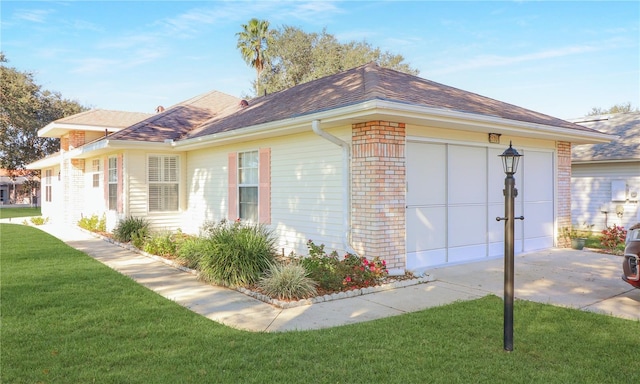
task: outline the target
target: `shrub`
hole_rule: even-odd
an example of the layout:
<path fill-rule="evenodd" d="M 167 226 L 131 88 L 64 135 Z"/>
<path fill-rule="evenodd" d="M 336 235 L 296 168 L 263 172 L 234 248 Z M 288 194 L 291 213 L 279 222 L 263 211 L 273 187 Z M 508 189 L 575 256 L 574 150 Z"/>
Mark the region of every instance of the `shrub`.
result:
<path fill-rule="evenodd" d="M 134 244 L 137 248 L 139 244 L 141 247 L 144 243 L 143 241 L 148 235 L 149 222 L 143 218 L 132 216 L 119 221 L 118 225 L 114 229 L 113 234 L 115 240 L 126 243 L 131 241 L 134 236 L 138 245 Z"/>
<path fill-rule="evenodd" d="M 104 213 L 101 218 L 98 218 L 98 215 L 95 214 L 90 217 L 82 217 L 78 222 L 78 226 L 89 231 L 96 232 L 106 232 L 106 216 Z"/>
<path fill-rule="evenodd" d="M 624 227 L 615 225 L 607 228 L 601 232 L 602 235 L 600 240 L 603 247 L 607 249 L 612 253 L 616 253 L 618 248 L 624 245 L 626 239 L 627 231 Z"/>
<path fill-rule="evenodd" d="M 308 273 L 310 278 L 317 282 L 322 289 L 332 291 L 339 291 L 343 289 L 343 282 L 346 271 L 342 271 L 342 267 L 335 251 L 328 255 L 324 252 L 324 244 L 317 246 L 310 240 L 306 243 L 309 250 L 309 256 L 302 259 L 301 262 L 302 265 Z"/>
<path fill-rule="evenodd" d="M 317 283 L 307 276 L 307 272 L 303 266 L 294 262 L 286 264 L 276 263 L 271 265 L 265 276 L 258 281 L 258 287 L 271 297 L 275 297 L 284 300 L 295 300 L 315 296 L 317 292 L 315 287 Z"/>
<path fill-rule="evenodd" d="M 275 248 L 275 239 L 272 232 L 262 225 L 242 224 L 239 220 L 231 224 L 224 220 L 210 230 L 208 239 L 211 243 L 212 251 L 202 255 L 198 262 L 198 266 L 201 273 L 201 277 L 205 280 L 232 287 L 237 286 L 246 286 L 255 283 L 274 261 L 276 253 Z"/>
<path fill-rule="evenodd" d="M 203 238 L 186 238 L 177 249 L 177 258 L 180 263 L 189 268 L 195 269 L 198 268 L 199 262 L 204 255 L 213 253 L 214 251 L 213 243 L 209 239 Z"/>
<path fill-rule="evenodd" d="M 177 246 L 173 239 L 171 232 L 164 232 L 160 233 L 151 234 L 148 238 L 144 245 L 143 250 L 148 253 L 155 255 L 162 256 L 173 256 L 176 254 L 176 250 Z"/>
<path fill-rule="evenodd" d="M 364 257 L 360 257 L 351 253 L 347 253 L 341 261 L 338 257 L 337 252 L 334 251 L 327 255 L 324 249 L 324 244 L 317 246 L 310 239 L 307 244 L 309 251 L 309 256 L 301 260 L 302 264 L 309 273 L 309 277 L 316 281 L 322 289 L 333 291 L 365 287 L 379 284 L 388 274 L 385 261 L 377 257 L 370 261 Z"/>
<path fill-rule="evenodd" d="M 34 225 L 42 225 L 48 222 L 48 217 L 46 218 L 44 218 L 40 216 L 36 217 L 31 217 L 30 220 Z"/>

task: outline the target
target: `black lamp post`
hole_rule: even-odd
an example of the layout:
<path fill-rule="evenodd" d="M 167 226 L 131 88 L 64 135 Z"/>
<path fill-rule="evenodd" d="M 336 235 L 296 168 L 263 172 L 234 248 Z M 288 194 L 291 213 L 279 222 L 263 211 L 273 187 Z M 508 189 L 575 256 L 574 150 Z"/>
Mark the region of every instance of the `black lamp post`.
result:
<path fill-rule="evenodd" d="M 500 155 L 502 159 L 505 175 L 506 173 L 504 194 L 505 198 L 505 217 L 496 217 L 497 221 L 505 220 L 504 261 L 504 350 L 509 351 L 513 351 L 513 313 L 514 291 L 514 223 L 515 219 L 523 220 L 524 216 L 514 217 L 514 200 L 518 193 L 515 187 L 515 178 L 512 176 L 516 173 L 520 155 L 510 142 L 510 146 Z"/>

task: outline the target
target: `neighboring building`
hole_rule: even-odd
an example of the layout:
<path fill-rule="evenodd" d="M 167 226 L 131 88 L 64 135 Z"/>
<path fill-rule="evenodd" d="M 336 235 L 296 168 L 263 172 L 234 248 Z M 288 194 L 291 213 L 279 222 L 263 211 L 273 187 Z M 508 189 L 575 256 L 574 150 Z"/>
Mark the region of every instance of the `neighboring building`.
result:
<path fill-rule="evenodd" d="M 36 177 L 30 176 L 27 172 L 17 171 L 11 171 L 4 169 L 0 169 L 0 205 L 30 205 L 34 206 L 38 205 L 39 190 L 37 186 L 40 180 Z"/>
<path fill-rule="evenodd" d="M 598 231 L 613 225 L 621 225 L 627 228 L 640 221 L 639 197 L 640 191 L 640 112 L 624 113 L 586 117 L 572 121 L 577 124 L 619 137 L 609 143 L 587 144 L 574 146 L 572 152 L 572 214 L 575 225 L 594 224 L 593 229 Z"/>
<path fill-rule="evenodd" d="M 74 148 L 63 152 L 58 162 L 39 161 L 29 166 L 55 175 L 60 168 L 66 194 L 53 193 L 43 204 L 43 214 L 64 206 L 64 221 L 74 223 L 83 215 L 107 213 L 109 227 L 128 215 L 148 218 L 156 230 L 181 230 L 195 234 L 204 222 L 226 219 L 265 223 L 278 235 L 278 246 L 286 253 L 305 254 L 308 239 L 341 252 L 352 250 L 368 257 L 381 256 L 394 273 L 502 256 L 504 224 L 494 219 L 504 214 L 504 174 L 499 156 L 511 142 L 523 156 L 517 176 L 516 214 L 526 218 L 516 223 L 515 253 L 554 247 L 558 227 L 570 224 L 571 143 L 607 143 L 612 137 L 589 128 L 407 74 L 369 64 L 275 93 L 245 101 L 214 91 L 186 101 L 103 138 L 81 141 L 79 132 L 67 131 Z"/>

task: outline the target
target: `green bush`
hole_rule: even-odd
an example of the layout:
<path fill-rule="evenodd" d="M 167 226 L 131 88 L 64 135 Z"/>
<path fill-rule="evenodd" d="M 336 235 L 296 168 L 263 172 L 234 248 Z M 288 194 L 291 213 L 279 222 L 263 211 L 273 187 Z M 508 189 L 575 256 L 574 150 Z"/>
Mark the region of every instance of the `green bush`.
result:
<path fill-rule="evenodd" d="M 177 260 L 188 268 L 197 269 L 200 260 L 204 255 L 214 253 L 214 248 L 213 243 L 210 239 L 199 237 L 197 238 L 187 238 L 183 241 L 181 243 L 177 250 Z"/>
<path fill-rule="evenodd" d="M 210 230 L 207 240 L 211 242 L 211 252 L 204 253 L 198 262 L 198 268 L 204 280 L 231 287 L 240 286 L 247 286 L 255 283 L 274 261 L 276 253 L 275 248 L 275 238 L 272 232 L 262 225 L 243 224 L 238 221 L 231 223 L 224 220 Z"/>
<path fill-rule="evenodd" d="M 317 291 L 315 287 L 317 283 L 307 276 L 307 272 L 302 265 L 294 262 L 286 264 L 278 263 L 271 265 L 265 276 L 259 280 L 258 287 L 271 297 L 275 297 L 284 300 L 294 300 L 311 297 L 316 295 Z"/>
<path fill-rule="evenodd" d="M 324 244 L 316 245 L 310 239 L 307 244 L 309 251 L 309 256 L 302 259 L 301 262 L 304 267 L 309 273 L 309 277 L 318 283 L 322 289 L 330 291 L 340 291 L 348 289 L 367 287 L 379 284 L 388 274 L 386 267 L 386 262 L 377 257 L 370 261 L 365 258 L 349 253 L 345 254 L 344 258 L 340 259 L 336 251 L 326 254 L 324 248 Z"/>
<path fill-rule="evenodd" d="M 176 254 L 176 245 L 172 238 L 172 234 L 169 232 L 164 232 L 160 233 L 155 233 L 150 235 L 144 245 L 143 250 L 148 253 L 155 255 L 162 256 L 172 256 Z"/>
<path fill-rule="evenodd" d="M 149 222 L 143 218 L 132 216 L 119 221 L 118 225 L 114 228 L 113 233 L 114 239 L 123 243 L 130 242 L 135 236 L 136 243 L 139 245 L 133 244 L 136 247 L 144 245 L 144 240 L 148 235 Z"/>
<path fill-rule="evenodd" d="M 78 222 L 78 226 L 89 231 L 96 232 L 106 232 L 106 216 L 104 213 L 101 218 L 98 218 L 98 215 L 95 214 L 90 217 L 82 217 Z"/>
<path fill-rule="evenodd" d="M 48 222 L 48 217 L 46 218 L 44 218 L 40 216 L 36 217 L 31 217 L 30 220 L 34 225 L 42 225 Z"/>

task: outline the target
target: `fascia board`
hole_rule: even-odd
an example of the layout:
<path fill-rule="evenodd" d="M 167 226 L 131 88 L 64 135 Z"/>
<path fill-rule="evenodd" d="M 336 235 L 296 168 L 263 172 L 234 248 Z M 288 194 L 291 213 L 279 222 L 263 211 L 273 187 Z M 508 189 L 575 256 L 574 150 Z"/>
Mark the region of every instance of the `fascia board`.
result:
<path fill-rule="evenodd" d="M 57 138 L 61 136 L 69 131 L 84 131 L 103 132 L 106 130 L 111 133 L 116 132 L 122 129 L 122 128 L 106 126 L 86 125 L 72 124 L 68 124 L 52 122 L 40 129 L 37 133 L 39 137 L 50 137 Z"/>
<path fill-rule="evenodd" d="M 62 158 L 62 154 L 58 152 L 58 154 L 47 157 L 28 164 L 24 167 L 27 169 L 38 170 L 55 166 L 60 164 Z"/>
<path fill-rule="evenodd" d="M 68 152 L 68 156 L 71 158 L 87 158 L 96 156 L 105 153 L 120 150 L 133 150 L 137 149 L 144 150 L 161 150 L 165 151 L 173 149 L 174 145 L 173 141 L 169 142 L 144 142 L 136 141 L 114 140 L 105 139 L 76 148 Z"/>

